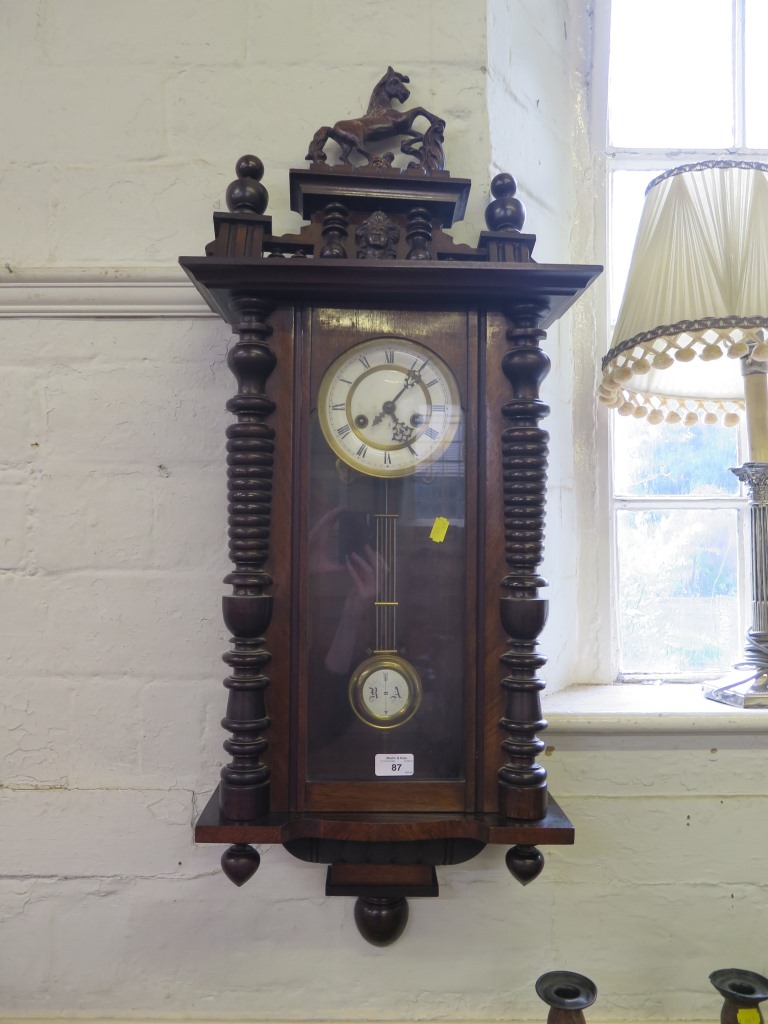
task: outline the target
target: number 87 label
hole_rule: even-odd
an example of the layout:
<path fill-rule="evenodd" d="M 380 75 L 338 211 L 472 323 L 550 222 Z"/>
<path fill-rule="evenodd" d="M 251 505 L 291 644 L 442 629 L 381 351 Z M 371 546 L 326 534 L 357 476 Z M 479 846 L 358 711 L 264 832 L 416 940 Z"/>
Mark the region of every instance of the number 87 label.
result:
<path fill-rule="evenodd" d="M 375 775 L 380 777 L 397 778 L 414 775 L 414 754 L 377 754 L 375 757 Z"/>

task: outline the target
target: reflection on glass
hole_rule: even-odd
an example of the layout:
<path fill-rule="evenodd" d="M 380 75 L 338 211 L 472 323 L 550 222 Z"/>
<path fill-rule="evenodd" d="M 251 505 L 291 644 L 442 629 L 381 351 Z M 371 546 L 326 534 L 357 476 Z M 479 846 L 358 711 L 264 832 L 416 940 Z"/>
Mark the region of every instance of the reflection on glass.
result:
<path fill-rule="evenodd" d="M 307 750 L 308 779 L 315 781 L 376 780 L 375 754 L 414 754 L 413 780 L 462 778 L 466 616 L 465 502 L 466 468 L 462 427 L 439 459 L 419 465 L 412 474 L 393 479 L 367 476 L 339 463 L 324 440 L 315 415 L 311 425 L 312 448 L 309 505 L 309 571 L 307 606 L 309 662 L 307 684 L 308 729 Z M 355 672 L 381 651 L 382 666 L 370 675 Z M 414 669 L 415 679 L 397 668 L 398 657 Z M 444 536 L 435 529 L 437 518 L 448 522 Z"/>
<path fill-rule="evenodd" d="M 614 485 L 617 496 L 694 496 L 739 495 L 739 481 L 729 468 L 740 464 L 738 449 L 739 434 L 737 430 L 715 425 L 698 424 L 689 428 L 679 424 L 648 424 L 645 420 L 616 416 L 614 420 Z"/>
<path fill-rule="evenodd" d="M 739 659 L 737 525 L 735 510 L 618 511 L 617 516 L 617 538 L 622 560 L 618 584 L 620 653 L 620 672 L 662 675 L 726 671 Z"/>
<path fill-rule="evenodd" d="M 624 147 L 725 148 L 733 145 L 733 116 L 731 0 L 611 0 L 609 140 L 611 145 Z"/>
<path fill-rule="evenodd" d="M 768 36 L 768 5 L 765 0 L 746 0 L 745 23 L 745 122 L 746 146 L 753 148 L 768 149 L 768 106 L 765 101 L 765 47 Z"/>

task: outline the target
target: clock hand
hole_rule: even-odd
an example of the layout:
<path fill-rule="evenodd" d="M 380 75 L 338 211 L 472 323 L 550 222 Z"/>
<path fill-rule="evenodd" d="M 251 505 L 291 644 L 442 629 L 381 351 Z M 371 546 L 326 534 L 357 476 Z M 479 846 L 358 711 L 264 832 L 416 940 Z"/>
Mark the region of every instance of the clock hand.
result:
<path fill-rule="evenodd" d="M 407 441 L 413 433 L 413 427 L 410 426 L 401 421 L 395 419 L 392 436 L 394 441 Z"/>
<path fill-rule="evenodd" d="M 385 415 L 390 415 L 397 421 L 394 412 L 396 403 L 406 390 L 414 386 L 420 378 L 418 374 L 410 370 L 406 375 L 404 385 L 398 393 L 392 400 L 384 402 L 381 413 L 377 414 L 373 421 L 374 426 L 381 422 Z"/>

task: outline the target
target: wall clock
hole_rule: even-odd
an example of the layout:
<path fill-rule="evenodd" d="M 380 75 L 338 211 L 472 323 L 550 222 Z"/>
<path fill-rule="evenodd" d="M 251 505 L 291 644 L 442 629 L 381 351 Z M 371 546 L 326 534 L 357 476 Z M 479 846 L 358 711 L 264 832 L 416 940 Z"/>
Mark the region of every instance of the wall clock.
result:
<path fill-rule="evenodd" d="M 203 255 L 180 262 L 212 309 L 230 323 L 236 338 L 227 358 L 238 388 L 226 407 L 235 420 L 226 428 L 231 572 L 222 612 L 232 636 L 224 725 L 229 762 L 195 829 L 196 842 L 224 843 L 223 870 L 238 886 L 253 875 L 260 861 L 253 844 L 281 844 L 298 859 L 327 864 L 326 893 L 357 897 L 355 919 L 367 940 L 384 945 L 398 937 L 407 922 L 408 897 L 438 895 L 436 866 L 470 860 L 489 843 L 506 843 L 508 869 L 526 884 L 544 864 L 538 845 L 572 843 L 574 828 L 547 791 L 546 772 L 536 759 L 543 749 L 538 640 L 548 610 L 541 577 L 548 436 L 539 423 L 549 412 L 538 393 L 549 367 L 544 334 L 600 272 L 600 267 L 537 264 L 531 256 L 535 236 L 522 233 L 524 211 L 511 175 L 498 175 L 477 247 L 456 244 L 446 230 L 464 214 L 470 183 L 444 170 L 444 121 L 423 108 L 395 108 L 408 100 L 407 77 L 389 68 L 375 87 L 367 114 L 318 130 L 309 147 L 309 168 L 290 172 L 291 207 L 308 223 L 295 235 L 273 236 L 260 159 L 243 156 L 227 192 L 228 212 L 214 214 L 214 240 Z M 371 148 L 400 137 L 402 158 Z M 341 160 L 330 167 L 324 147 L 337 145 Z"/>

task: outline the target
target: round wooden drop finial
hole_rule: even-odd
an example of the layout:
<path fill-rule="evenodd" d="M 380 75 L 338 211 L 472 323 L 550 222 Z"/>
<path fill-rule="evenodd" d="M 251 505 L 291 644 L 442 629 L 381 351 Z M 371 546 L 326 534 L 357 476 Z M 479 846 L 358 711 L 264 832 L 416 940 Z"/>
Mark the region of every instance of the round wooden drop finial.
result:
<path fill-rule="evenodd" d="M 256 872 L 260 864 L 260 856 L 254 848 L 246 844 L 236 844 L 229 847 L 223 854 L 221 858 L 222 870 L 229 880 L 239 887 L 249 880 Z"/>
<path fill-rule="evenodd" d="M 495 199 L 489 204 L 485 214 L 486 223 L 490 231 L 521 230 L 525 220 L 526 212 L 523 203 L 515 197 L 517 182 L 511 174 L 502 173 L 495 176 L 491 183 L 491 192 Z"/>
<path fill-rule="evenodd" d="M 537 878 L 544 866 L 545 860 L 540 850 L 533 846 L 520 844 L 509 849 L 506 855 L 505 862 L 509 871 L 522 885 L 526 885 Z"/>
<path fill-rule="evenodd" d="M 370 943 L 377 946 L 387 946 L 396 941 L 402 934 L 408 921 L 409 907 L 406 897 L 357 897 L 354 912 L 355 921 L 361 935 Z"/>
<path fill-rule="evenodd" d="M 535 985 L 536 993 L 550 1008 L 547 1024 L 581 1024 L 584 1020 L 583 1010 L 593 1004 L 597 995 L 596 985 L 584 975 L 567 971 L 552 971 L 540 976 Z"/>
<path fill-rule="evenodd" d="M 237 161 L 236 168 L 237 179 L 230 184 L 226 191 L 226 200 L 228 209 L 232 212 L 246 212 L 258 214 L 263 214 L 266 209 L 269 197 L 266 189 L 261 183 L 261 179 L 264 173 L 264 166 L 261 160 L 253 155 L 244 155 Z"/>

